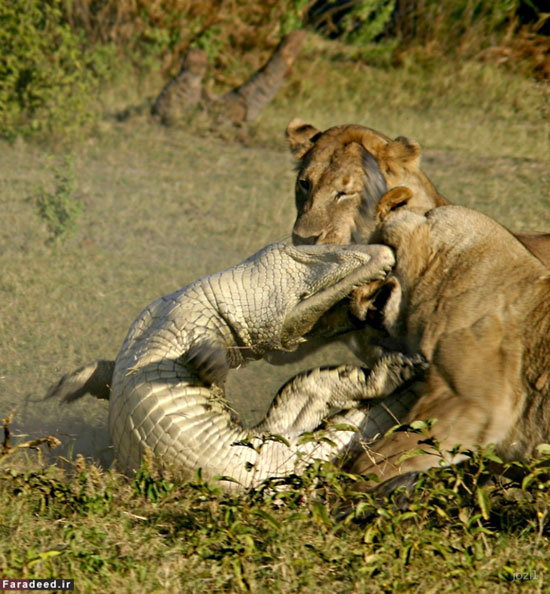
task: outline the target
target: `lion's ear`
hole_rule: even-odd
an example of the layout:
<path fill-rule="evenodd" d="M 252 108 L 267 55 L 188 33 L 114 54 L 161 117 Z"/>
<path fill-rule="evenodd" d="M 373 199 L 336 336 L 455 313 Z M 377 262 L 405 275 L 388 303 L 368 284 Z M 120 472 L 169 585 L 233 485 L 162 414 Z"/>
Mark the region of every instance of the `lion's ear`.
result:
<path fill-rule="evenodd" d="M 299 160 L 313 145 L 312 138 L 321 132 L 313 126 L 300 119 L 296 118 L 289 123 L 286 129 L 286 136 L 291 152 Z"/>
<path fill-rule="evenodd" d="M 389 142 L 385 150 L 385 154 L 388 160 L 398 161 L 410 167 L 413 166 L 419 167 L 421 152 L 421 147 L 417 142 L 406 137 L 401 136 Z"/>
<path fill-rule="evenodd" d="M 381 197 L 376 206 L 376 219 L 378 223 L 382 222 L 393 212 L 407 205 L 413 196 L 412 192 L 408 187 L 402 186 L 398 186 L 391 189 Z"/>

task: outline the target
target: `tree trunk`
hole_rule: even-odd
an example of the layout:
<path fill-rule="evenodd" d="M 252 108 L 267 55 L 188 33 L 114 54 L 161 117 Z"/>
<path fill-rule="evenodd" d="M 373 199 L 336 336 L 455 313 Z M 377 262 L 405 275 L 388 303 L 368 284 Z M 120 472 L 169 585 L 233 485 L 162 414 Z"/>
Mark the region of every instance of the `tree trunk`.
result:
<path fill-rule="evenodd" d="M 254 120 L 265 107 L 273 100 L 293 66 L 299 54 L 305 35 L 305 31 L 294 31 L 284 38 L 279 44 L 266 64 L 244 83 L 219 99 L 223 106 L 227 105 L 229 115 L 234 122 Z"/>
<path fill-rule="evenodd" d="M 220 97 L 208 97 L 204 90 L 202 82 L 207 66 L 207 57 L 205 52 L 197 49 L 191 50 L 186 54 L 180 71 L 177 76 L 166 84 L 152 106 L 151 113 L 160 117 L 162 123 L 168 125 L 176 124 L 190 114 L 194 108 L 201 106 L 210 112 L 215 117 L 221 117 L 236 124 L 254 120 L 265 107 L 273 100 L 298 57 L 305 35 L 305 31 L 293 31 L 281 41 L 266 64 L 241 85 Z"/>
<path fill-rule="evenodd" d="M 152 114 L 160 117 L 161 122 L 166 125 L 172 125 L 187 115 L 203 101 L 203 87 L 202 82 L 207 66 L 207 54 L 201 49 L 191 49 L 184 57 L 181 69 L 177 76 L 170 80 L 161 91 L 154 103 L 151 110 Z"/>

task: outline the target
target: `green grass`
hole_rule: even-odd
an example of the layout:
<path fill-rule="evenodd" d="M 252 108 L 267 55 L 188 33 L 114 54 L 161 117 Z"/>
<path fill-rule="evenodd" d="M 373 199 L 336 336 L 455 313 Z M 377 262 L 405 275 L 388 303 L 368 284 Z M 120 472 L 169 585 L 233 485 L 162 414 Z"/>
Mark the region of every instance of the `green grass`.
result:
<path fill-rule="evenodd" d="M 268 486 L 241 496 L 223 494 L 197 479 L 182 484 L 143 468 L 134 481 L 101 470 L 78 457 L 69 478 L 54 467 L 39 471 L 0 472 L 0 532 L 4 544 L 0 550 L 0 564 L 4 577 L 73 577 L 78 591 L 135 592 L 335 592 L 424 592 L 519 591 L 523 586 L 542 593 L 548 576 L 548 515 L 550 484 L 538 465 L 527 467 L 522 489 L 519 483 L 484 485 L 486 458 L 474 452 L 469 466 L 430 472 L 410 498 L 407 511 L 401 511 L 392 500 L 378 501 L 364 494 L 357 511 L 370 514 L 369 522 L 335 518 L 333 511 L 344 503 L 353 478 L 325 465 L 315 465 L 303 476 L 277 482 L 276 493 Z M 529 581 L 518 580 L 518 575 L 529 575 Z"/>
<path fill-rule="evenodd" d="M 58 451 L 72 459 L 79 453 L 96 458 L 108 466 L 111 458 L 106 429 L 107 405 L 88 398 L 68 408 L 40 400 L 48 387 L 62 374 L 98 357 L 114 358 L 132 321 L 148 302 L 203 275 L 235 264 L 267 243 L 288 237 L 293 221 L 293 163 L 284 146 L 284 126 L 298 115 L 321 128 L 348 122 L 362 123 L 390 134 L 412 136 L 424 146 L 423 167 L 442 192 L 453 201 L 482 210 L 513 229 L 550 230 L 549 93 L 542 85 L 477 64 L 432 64 L 425 71 L 412 63 L 397 71 L 358 66 L 311 38 L 284 91 L 253 125 L 243 129 L 211 132 L 207 123 L 197 120 L 186 129 L 163 129 L 150 121 L 143 108 L 122 123 L 113 116 L 124 108 L 142 105 L 154 87 L 126 86 L 125 94 L 112 90 L 103 97 L 106 115 L 94 134 L 79 144 L 56 148 L 17 142 L 0 146 L 0 197 L 3 223 L 0 227 L 0 416 L 15 410 L 13 429 L 21 440 L 56 433 L 64 443 Z M 0 481 L 0 575 L 76 577 L 78 591 L 164 592 L 249 590 L 267 592 L 471 591 L 548 590 L 548 531 L 540 528 L 536 506 L 548 493 L 526 495 L 526 503 L 506 502 L 498 491 L 490 495 L 506 518 L 517 508 L 526 514 L 507 523 L 493 517 L 469 527 L 459 517 L 460 506 L 479 514 L 475 497 L 440 515 L 432 506 L 407 522 L 390 506 L 371 523 L 347 525 L 337 521 L 309 500 L 304 505 L 259 503 L 250 496 L 238 498 L 212 494 L 205 486 L 175 486 L 157 505 L 147 500 L 132 484 L 111 473 L 103 474 L 89 465 L 71 479 L 57 469 L 31 471 L 31 462 L 9 460 L 2 465 L 3 477 L 10 467 L 22 473 Z M 230 400 L 250 423 L 262 415 L 278 385 L 299 369 L 322 362 L 354 361 L 344 349 L 330 346 L 302 364 L 277 369 L 260 362 L 230 377 Z M 37 212 L 36 199 L 40 186 L 55 195 L 55 170 L 70 154 L 74 155 L 75 197 L 85 205 L 76 222 L 76 233 L 62 244 L 49 242 L 50 230 Z M 511 571 L 537 571 L 538 579 L 522 584 L 509 582 Z"/>

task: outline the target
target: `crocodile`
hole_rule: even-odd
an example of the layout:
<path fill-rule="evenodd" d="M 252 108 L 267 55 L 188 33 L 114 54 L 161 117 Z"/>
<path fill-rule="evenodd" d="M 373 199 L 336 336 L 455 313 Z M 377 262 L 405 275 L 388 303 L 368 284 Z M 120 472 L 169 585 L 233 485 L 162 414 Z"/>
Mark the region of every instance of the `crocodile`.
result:
<path fill-rule="evenodd" d="M 200 279 L 151 303 L 138 317 L 127 334 L 116 361 L 98 360 L 61 379 L 47 394 L 71 401 L 87 393 L 109 400 L 109 429 L 118 468 L 130 474 L 138 468 L 146 452 L 188 475 L 200 469 L 204 480 L 231 476 L 223 485 L 229 489 L 254 487 L 267 478 L 301 471 L 313 458 L 332 459 L 395 424 L 395 411 L 411 406 L 392 392 L 422 369 L 422 362 L 394 353 L 382 358 L 372 370 L 346 365 L 316 369 L 296 376 L 280 390 L 262 422 L 248 429 L 234 415 L 224 397 L 223 387 L 228 371 L 277 350 L 289 351 L 298 347 L 322 316 L 360 285 L 385 278 L 395 262 L 391 249 L 378 245 L 332 246 L 295 246 L 282 242 L 267 246 L 237 266 Z M 333 417 L 337 429 L 341 422 L 352 426 L 331 433 L 331 439 L 303 441 L 302 433 L 314 431 L 326 417 Z M 369 405 L 369 401 L 388 396 L 390 405 Z"/>

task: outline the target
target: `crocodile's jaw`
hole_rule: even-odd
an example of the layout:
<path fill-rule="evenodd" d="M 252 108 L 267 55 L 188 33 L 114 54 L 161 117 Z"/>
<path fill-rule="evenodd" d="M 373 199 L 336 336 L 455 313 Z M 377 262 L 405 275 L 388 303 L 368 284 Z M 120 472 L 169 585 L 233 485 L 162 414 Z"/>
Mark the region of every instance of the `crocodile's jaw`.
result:
<path fill-rule="evenodd" d="M 288 351 L 295 350 L 301 342 L 306 341 L 304 337 L 330 308 L 347 297 L 354 289 L 369 282 L 379 281 L 386 277 L 394 262 L 393 253 L 386 246 L 376 245 L 363 246 L 368 249 L 371 256 L 369 262 L 359 266 L 351 273 L 325 288 L 302 300 L 288 312 L 282 325 L 280 336 L 280 348 Z M 346 324 L 342 331 L 353 328 Z"/>

